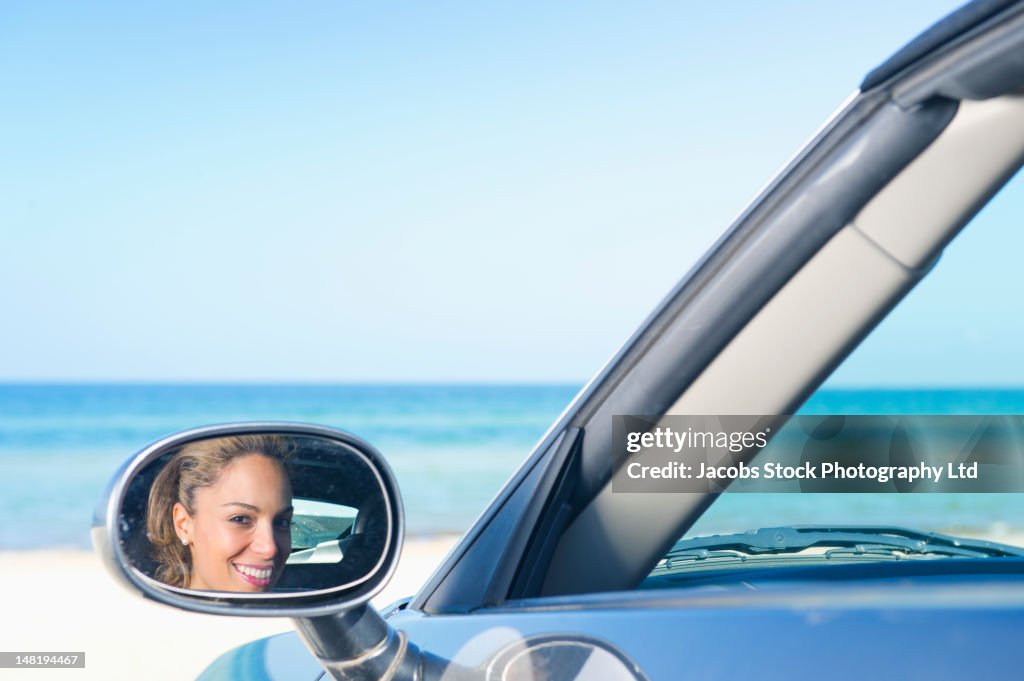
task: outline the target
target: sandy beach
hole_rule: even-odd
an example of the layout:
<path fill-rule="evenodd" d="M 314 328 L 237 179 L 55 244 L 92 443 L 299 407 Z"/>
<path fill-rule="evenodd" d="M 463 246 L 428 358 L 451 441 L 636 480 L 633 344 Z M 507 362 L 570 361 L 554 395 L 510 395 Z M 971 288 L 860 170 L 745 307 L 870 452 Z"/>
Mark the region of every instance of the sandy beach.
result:
<path fill-rule="evenodd" d="M 0 636 L 0 651 L 85 651 L 86 669 L 0 670 L 3 681 L 93 679 L 109 681 L 190 681 L 226 650 L 253 639 L 294 630 L 288 619 L 234 618 L 195 614 L 148 602 L 115 584 L 92 552 L 65 550 L 0 552 L 0 574 L 3 578 L 4 621 Z M 395 577 L 372 602 L 380 608 L 397 599 L 414 593 L 456 542 L 456 536 L 407 539 Z M 1007 528 L 1001 532 L 975 533 L 975 537 L 1024 547 L 1024 533 Z"/>
<path fill-rule="evenodd" d="M 0 636 L 0 651 L 85 651 L 86 669 L 64 669 L 0 670 L 0 679 L 31 681 L 92 679 L 110 681 L 187 681 L 195 678 L 213 659 L 232 647 L 256 638 L 293 630 L 288 619 L 234 618 L 195 614 L 148 602 L 115 584 L 92 552 L 65 550 L 0 552 L 4 620 Z M 372 602 L 379 607 L 415 592 L 455 543 L 456 537 L 407 539 L 397 572 L 389 584 Z"/>

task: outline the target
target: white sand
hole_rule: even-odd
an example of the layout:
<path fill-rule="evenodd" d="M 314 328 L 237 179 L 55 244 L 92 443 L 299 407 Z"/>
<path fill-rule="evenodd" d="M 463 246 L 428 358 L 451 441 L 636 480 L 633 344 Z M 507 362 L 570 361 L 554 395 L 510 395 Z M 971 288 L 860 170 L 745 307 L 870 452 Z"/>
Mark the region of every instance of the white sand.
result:
<path fill-rule="evenodd" d="M 33 681 L 100 679 L 110 681 L 191 681 L 214 659 L 231 648 L 254 639 L 293 630 L 288 619 L 230 618 L 190 613 L 148 602 L 117 585 L 92 553 L 83 551 L 27 551 L 23 552 L 0 552 L 0 595 L 3 605 L 0 644 L 1 651 L 86 651 L 86 669 L 42 670 L 0 670 L 0 679 L 14 681 L 25 679 Z M 396 576 L 373 602 L 379 608 L 416 591 L 454 544 L 454 536 L 433 539 L 415 538 L 406 542 Z M 1024 546 L 1024 533 L 1007 531 L 977 537 Z"/>
<path fill-rule="evenodd" d="M 94 555 L 88 551 L 44 551 L 0 552 L 0 595 L 3 605 L 0 629 L 0 651 L 85 651 L 86 669 L 20 670 L 0 669 L 0 679 L 15 681 L 25 679 L 33 681 L 98 679 L 109 681 L 187 681 L 195 678 L 208 664 L 228 649 L 256 638 L 294 630 L 288 619 L 218 617 L 181 611 L 143 600 L 115 583 Z M 379 607 L 415 592 L 454 544 L 455 537 L 407 539 L 397 573 L 386 588 L 372 602 Z"/>

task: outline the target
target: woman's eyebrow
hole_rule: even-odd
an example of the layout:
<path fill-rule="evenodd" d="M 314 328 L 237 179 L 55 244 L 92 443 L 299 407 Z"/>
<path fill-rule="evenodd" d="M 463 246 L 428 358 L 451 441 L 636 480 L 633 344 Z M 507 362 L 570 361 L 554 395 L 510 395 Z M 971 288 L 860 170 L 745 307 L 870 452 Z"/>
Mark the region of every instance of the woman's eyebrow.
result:
<path fill-rule="evenodd" d="M 257 512 L 260 510 L 258 506 L 237 501 L 233 501 L 222 504 L 222 507 L 231 506 L 237 506 Z M 281 509 L 277 514 L 282 514 L 294 511 L 294 507 L 290 505 Z"/>
<path fill-rule="evenodd" d="M 221 505 L 224 506 L 238 506 L 254 511 L 259 511 L 258 507 L 253 505 L 241 502 L 235 501 L 231 501 Z"/>

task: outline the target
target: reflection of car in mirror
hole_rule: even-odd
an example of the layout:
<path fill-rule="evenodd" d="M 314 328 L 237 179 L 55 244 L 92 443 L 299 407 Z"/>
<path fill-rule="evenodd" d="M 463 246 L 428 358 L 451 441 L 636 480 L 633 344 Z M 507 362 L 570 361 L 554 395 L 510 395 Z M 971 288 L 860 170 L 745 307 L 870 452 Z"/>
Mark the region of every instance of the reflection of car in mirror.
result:
<path fill-rule="evenodd" d="M 350 542 L 357 520 L 358 510 L 352 507 L 308 499 L 293 499 L 295 511 L 292 519 L 291 536 L 291 552 L 286 563 L 292 565 L 302 563 L 337 563 L 343 559 L 345 551 L 344 547 Z"/>
<path fill-rule="evenodd" d="M 892 309 L 933 270 L 945 247 L 1021 167 L 1024 152 L 1024 2 L 977 0 L 934 26 L 869 74 L 856 92 L 776 177 L 567 408 L 461 541 L 417 593 L 379 612 L 368 604 L 394 572 L 403 539 L 402 500 L 383 456 L 361 439 L 331 428 L 277 423 L 210 427 L 176 435 L 139 451 L 115 476 L 97 515 L 93 538 L 115 578 L 151 600 L 207 614 L 293 618 L 298 631 L 272 648 L 261 641 L 224 654 L 206 678 L 290 680 L 297 660 L 312 654 L 328 678 L 344 679 L 818 678 L 861 678 L 868 669 L 906 678 L 1019 677 L 1016 637 L 1024 622 L 1024 560 L 1015 541 L 968 540 L 930 525 L 942 495 L 895 493 L 876 496 L 850 507 L 863 520 L 845 528 L 827 521 L 814 495 L 766 495 L 754 509 L 764 532 L 729 526 L 729 512 L 738 496 L 714 492 L 616 493 L 611 484 L 621 460 L 612 440 L 614 416 L 792 415 Z M 146 532 L 146 509 L 151 487 L 169 461 L 195 443 L 237 437 L 285 438 L 287 456 L 257 456 L 260 467 L 238 477 L 263 481 L 259 500 L 230 495 L 220 502 L 255 507 L 256 543 L 218 549 L 213 566 L 233 582 L 198 574 L 194 557 L 167 571 Z M 977 514 L 999 523 L 1020 495 L 966 495 Z M 176 499 L 182 506 L 169 532 L 192 551 L 197 507 Z M 205 489 L 235 484 L 227 466 Z M 849 664 L 852 641 L 867 654 L 864 664 Z M 887 458 L 907 455 L 906 442 L 894 442 Z M 810 522 L 771 522 L 777 516 L 809 518 Z"/>

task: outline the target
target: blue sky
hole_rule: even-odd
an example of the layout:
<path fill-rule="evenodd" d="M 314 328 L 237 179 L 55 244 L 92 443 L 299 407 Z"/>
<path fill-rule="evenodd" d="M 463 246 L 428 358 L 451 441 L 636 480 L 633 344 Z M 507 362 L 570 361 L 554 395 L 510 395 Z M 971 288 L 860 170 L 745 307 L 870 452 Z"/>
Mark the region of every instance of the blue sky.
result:
<path fill-rule="evenodd" d="M 0 380 L 367 381 L 474 381 L 583 382 L 602 364 L 756 192 L 877 63 L 958 2 L 860 3 L 322 3 L 286 4 L 122 3 L 95 7 L 73 2 L 5 5 L 0 23 L 0 139 L 3 143 L 0 286 L 5 332 L 0 335 Z M 1012 368 L 1021 315 L 1006 313 L 1009 295 L 1000 266 L 1016 269 L 1013 253 L 1023 240 L 1011 232 L 1021 199 L 1007 197 L 982 217 L 989 226 L 964 236 L 937 272 L 834 378 L 841 384 L 1020 384 L 1024 370 Z"/>

